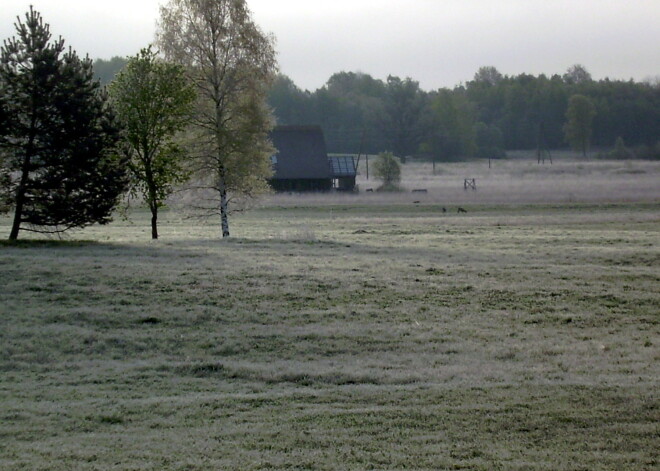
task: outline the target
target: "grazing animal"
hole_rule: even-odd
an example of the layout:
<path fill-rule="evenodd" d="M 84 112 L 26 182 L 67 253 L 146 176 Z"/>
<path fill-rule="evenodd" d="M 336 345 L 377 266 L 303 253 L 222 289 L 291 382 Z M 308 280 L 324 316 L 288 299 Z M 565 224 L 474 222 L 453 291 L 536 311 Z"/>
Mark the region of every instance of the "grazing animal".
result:
<path fill-rule="evenodd" d="M 457 213 L 467 213 L 467 212 L 464 208 L 460 207 L 457 208 Z"/>
<path fill-rule="evenodd" d="M 447 212 L 447 209 L 444 207 L 442 207 L 442 212 L 445 213 Z"/>

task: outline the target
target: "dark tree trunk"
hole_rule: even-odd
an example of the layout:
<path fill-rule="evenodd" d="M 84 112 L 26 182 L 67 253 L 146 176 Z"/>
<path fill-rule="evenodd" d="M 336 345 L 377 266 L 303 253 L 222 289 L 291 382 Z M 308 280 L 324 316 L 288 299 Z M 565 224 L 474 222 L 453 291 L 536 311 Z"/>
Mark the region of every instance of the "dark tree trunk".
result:
<path fill-rule="evenodd" d="M 22 216 L 25 199 L 26 188 L 29 177 L 30 156 L 28 154 L 24 159 L 22 170 L 20 183 L 16 193 L 14 218 L 9 238 L 9 240 L 17 240 L 22 220 Z"/>
<path fill-rule="evenodd" d="M 152 210 L 151 226 L 152 234 L 152 239 L 158 239 L 157 218 L 158 220 L 157 208 L 153 207 Z"/>
<path fill-rule="evenodd" d="M 158 232 L 157 225 L 159 201 L 158 203 L 157 193 L 152 170 L 151 159 L 149 159 L 145 162 L 146 172 L 146 181 L 148 189 L 148 203 L 152 214 L 151 225 L 152 239 L 158 239 Z M 145 146 L 143 155 L 149 155 L 149 150 L 147 146 Z"/>
<path fill-rule="evenodd" d="M 9 236 L 9 240 L 17 240 L 20 229 L 22 212 L 23 205 L 24 199 L 24 192 L 22 188 L 19 188 L 16 198 L 15 206 L 15 210 L 13 222 L 11 231 Z"/>

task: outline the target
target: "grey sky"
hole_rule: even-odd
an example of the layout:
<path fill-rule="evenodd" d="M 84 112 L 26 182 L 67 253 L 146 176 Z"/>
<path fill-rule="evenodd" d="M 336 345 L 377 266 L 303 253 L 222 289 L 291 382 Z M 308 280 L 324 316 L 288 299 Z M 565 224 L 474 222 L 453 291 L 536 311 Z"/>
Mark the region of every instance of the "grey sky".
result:
<path fill-rule="evenodd" d="M 480 66 L 493 65 L 504 74 L 562 74 L 571 64 L 582 63 L 596 78 L 629 79 L 642 80 L 660 76 L 660 0 L 654 0 L 248 0 L 256 21 L 264 30 L 276 36 L 281 71 L 291 77 L 300 87 L 313 90 L 323 85 L 332 73 L 343 71 L 363 71 L 383 80 L 389 74 L 417 79 L 426 90 L 452 86 L 471 79 Z M 32 3 L 43 15 L 55 35 L 62 35 L 68 43 L 81 54 L 89 53 L 92 58 L 133 55 L 152 40 L 161 0 L 115 0 L 107 1 L 71 0 L 1 0 L 0 21 L 0 39 L 14 35 L 13 25 L 16 15 L 22 15 Z"/>

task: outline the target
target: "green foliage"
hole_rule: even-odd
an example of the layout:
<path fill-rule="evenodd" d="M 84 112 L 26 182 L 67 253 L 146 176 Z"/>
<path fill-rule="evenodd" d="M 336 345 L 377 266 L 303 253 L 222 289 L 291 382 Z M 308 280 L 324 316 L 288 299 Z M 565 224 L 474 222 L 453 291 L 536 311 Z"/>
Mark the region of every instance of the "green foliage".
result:
<path fill-rule="evenodd" d="M 309 106 L 306 105 L 309 95 L 296 86 L 294 82 L 288 77 L 282 74 L 278 74 L 268 92 L 268 103 L 273 108 L 276 115 L 278 124 L 285 125 L 296 125 L 311 122 L 314 120 Z"/>
<path fill-rule="evenodd" d="M 502 81 L 503 77 L 501 73 L 493 66 L 484 66 L 480 67 L 474 77 L 474 83 L 478 83 L 482 84 L 486 86 L 496 86 Z"/>
<path fill-rule="evenodd" d="M 317 115 L 312 122 L 321 124 L 324 128 L 326 139 L 332 147 L 333 151 L 351 153 L 358 152 L 377 153 L 381 151 L 383 143 L 387 141 L 385 121 L 386 86 L 382 81 L 374 79 L 366 73 L 340 72 L 332 75 L 325 86 L 310 98 Z"/>
<path fill-rule="evenodd" d="M 322 124 L 329 152 L 348 153 L 367 152 L 373 155 L 390 148 L 402 156 L 420 152 L 436 160 L 455 160 L 479 154 L 475 142 L 478 122 L 502 132 L 502 149 L 560 149 L 566 146 L 564 128 L 569 97 L 577 93 L 589 97 L 597 111 L 592 128 L 592 144 L 603 147 L 610 146 L 615 136 L 621 136 L 629 146 L 653 147 L 660 132 L 660 85 L 651 83 L 636 83 L 629 81 L 593 80 L 584 66 L 573 66 L 563 75 L 530 75 L 504 76 L 495 67 L 481 67 L 472 80 L 455 88 L 430 91 L 415 90 L 415 80 L 393 77 L 387 83 L 362 73 L 343 72 L 332 75 L 326 85 L 314 92 L 301 92 L 289 78 L 283 94 L 279 84 L 279 92 L 271 94 L 269 101 L 279 122 L 290 124 Z M 395 96 L 399 97 L 405 106 L 397 106 Z"/>
<path fill-rule="evenodd" d="M 120 122 L 123 128 L 124 150 L 129 158 L 129 166 L 132 179 L 132 190 L 141 195 L 150 207 L 152 214 L 152 238 L 158 238 L 157 227 L 157 213 L 173 190 L 174 186 L 188 180 L 189 170 L 182 164 L 186 154 L 174 139 L 176 134 L 184 129 L 190 118 L 196 96 L 195 90 L 185 77 L 184 69 L 180 66 L 159 60 L 155 52 L 150 47 L 143 50 L 136 56 L 129 60 L 125 68 L 110 85 L 110 94 Z"/>
<path fill-rule="evenodd" d="M 129 59 L 123 57 L 115 56 L 109 60 L 99 59 L 94 60 L 93 64 L 93 68 L 96 79 L 98 79 L 103 86 L 109 85 L 126 65 Z"/>
<path fill-rule="evenodd" d="M 622 137 L 618 136 L 615 142 L 614 149 L 610 152 L 609 157 L 615 159 L 624 160 L 634 158 L 634 153 L 629 150 L 626 146 Z"/>
<path fill-rule="evenodd" d="M 272 174 L 270 160 L 273 150 L 268 138 L 273 122 L 266 100 L 268 90 L 275 78 L 276 64 L 273 38 L 264 34 L 252 20 L 251 13 L 244 0 L 213 0 L 202 2 L 191 0 L 170 0 L 161 10 L 158 35 L 158 43 L 166 58 L 185 67 L 188 78 L 197 86 L 198 98 L 193 123 L 196 142 L 196 171 L 204 180 L 204 189 L 213 191 L 213 197 L 198 206 L 209 214 L 220 214 L 223 238 L 229 236 L 229 205 L 231 198 L 250 197 L 268 190 L 266 179 Z"/>
<path fill-rule="evenodd" d="M 118 137 L 118 131 L 105 94 L 93 77 L 91 59 L 81 59 L 70 49 L 66 53 L 63 40 L 52 41 L 48 25 L 43 23 L 40 14 L 32 9 L 25 15 L 25 22 L 18 20 L 16 27 L 18 36 L 5 41 L 1 50 L 0 65 L 0 153 L 3 167 L 0 176 L 4 193 L 10 195 L 15 218 L 9 238 L 16 239 L 20 230 L 53 233 L 97 223 L 108 223 L 126 185 L 124 160 L 113 153 Z"/>
<path fill-rule="evenodd" d="M 577 84 L 583 84 L 592 81 L 591 75 L 583 65 L 579 64 L 575 64 L 571 66 L 563 76 L 565 82 L 572 85 Z"/>
<path fill-rule="evenodd" d="M 424 107 L 424 95 L 419 87 L 419 83 L 409 78 L 403 79 L 393 76 L 388 76 L 386 84 L 386 93 L 384 102 L 385 118 L 384 127 L 394 154 L 401 158 L 404 163 L 406 157 L 417 152 L 419 148 L 421 133 L 420 123 L 421 113 Z"/>
<path fill-rule="evenodd" d="M 380 187 L 382 191 L 391 191 L 398 188 L 398 184 L 401 179 L 401 167 L 399 162 L 395 156 L 390 152 L 384 152 L 379 154 L 373 164 L 373 173 L 374 177 L 382 181 L 384 186 Z"/>
<path fill-rule="evenodd" d="M 644 145 L 636 146 L 632 151 L 633 155 L 637 158 L 647 160 L 660 160 L 660 141 L 658 141 L 653 145 Z"/>
<path fill-rule="evenodd" d="M 596 113 L 595 107 L 592 102 L 588 97 L 581 95 L 574 95 L 570 98 L 566 116 L 567 121 L 564 128 L 566 140 L 571 146 L 574 149 L 582 152 L 583 156 L 586 156 L 592 133 L 592 123 Z"/>
<path fill-rule="evenodd" d="M 471 106 L 464 94 L 454 93 L 446 88 L 430 95 L 429 109 L 426 115 L 425 126 L 427 130 L 426 137 L 422 147 L 424 151 L 432 156 L 433 160 L 446 161 L 458 160 L 465 157 L 471 156 L 475 153 L 474 114 Z"/>
<path fill-rule="evenodd" d="M 496 126 L 492 125 L 488 125 L 482 122 L 478 122 L 475 126 L 475 132 L 477 151 L 477 155 L 482 158 L 495 159 L 505 158 L 506 154 L 503 148 L 503 139 L 501 130 Z"/>
<path fill-rule="evenodd" d="M 8 163 L 9 161 L 9 155 L 3 152 L 2 148 L 0 148 L 0 215 L 10 212 L 13 203 L 12 182 L 12 170 Z M 0 113 L 2 113 L 3 108 L 0 104 Z M 0 130 L 3 128 L 0 124 Z M 2 100 L 1 96 L 0 100 Z"/>

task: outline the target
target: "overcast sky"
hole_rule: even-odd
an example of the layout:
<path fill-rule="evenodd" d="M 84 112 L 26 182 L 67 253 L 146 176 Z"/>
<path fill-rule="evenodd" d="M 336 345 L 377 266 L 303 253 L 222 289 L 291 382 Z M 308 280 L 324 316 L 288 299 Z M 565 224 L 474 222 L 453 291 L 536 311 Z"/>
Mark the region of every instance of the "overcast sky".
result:
<path fill-rule="evenodd" d="M 341 71 L 360 71 L 384 80 L 389 74 L 416 79 L 427 90 L 453 86 L 471 79 L 480 66 L 493 65 L 503 74 L 563 74 L 570 65 L 583 64 L 596 80 L 603 78 L 644 80 L 660 76 L 660 0 L 247 0 L 255 19 L 262 29 L 275 35 L 281 71 L 291 77 L 301 88 L 314 90 L 322 86 L 333 73 Z M 89 54 L 93 59 L 133 55 L 153 40 L 159 5 L 166 0 L 0 0 L 0 39 L 14 35 L 15 16 L 24 14 L 32 3 L 41 13 L 55 36 L 61 35 L 80 55 Z"/>

